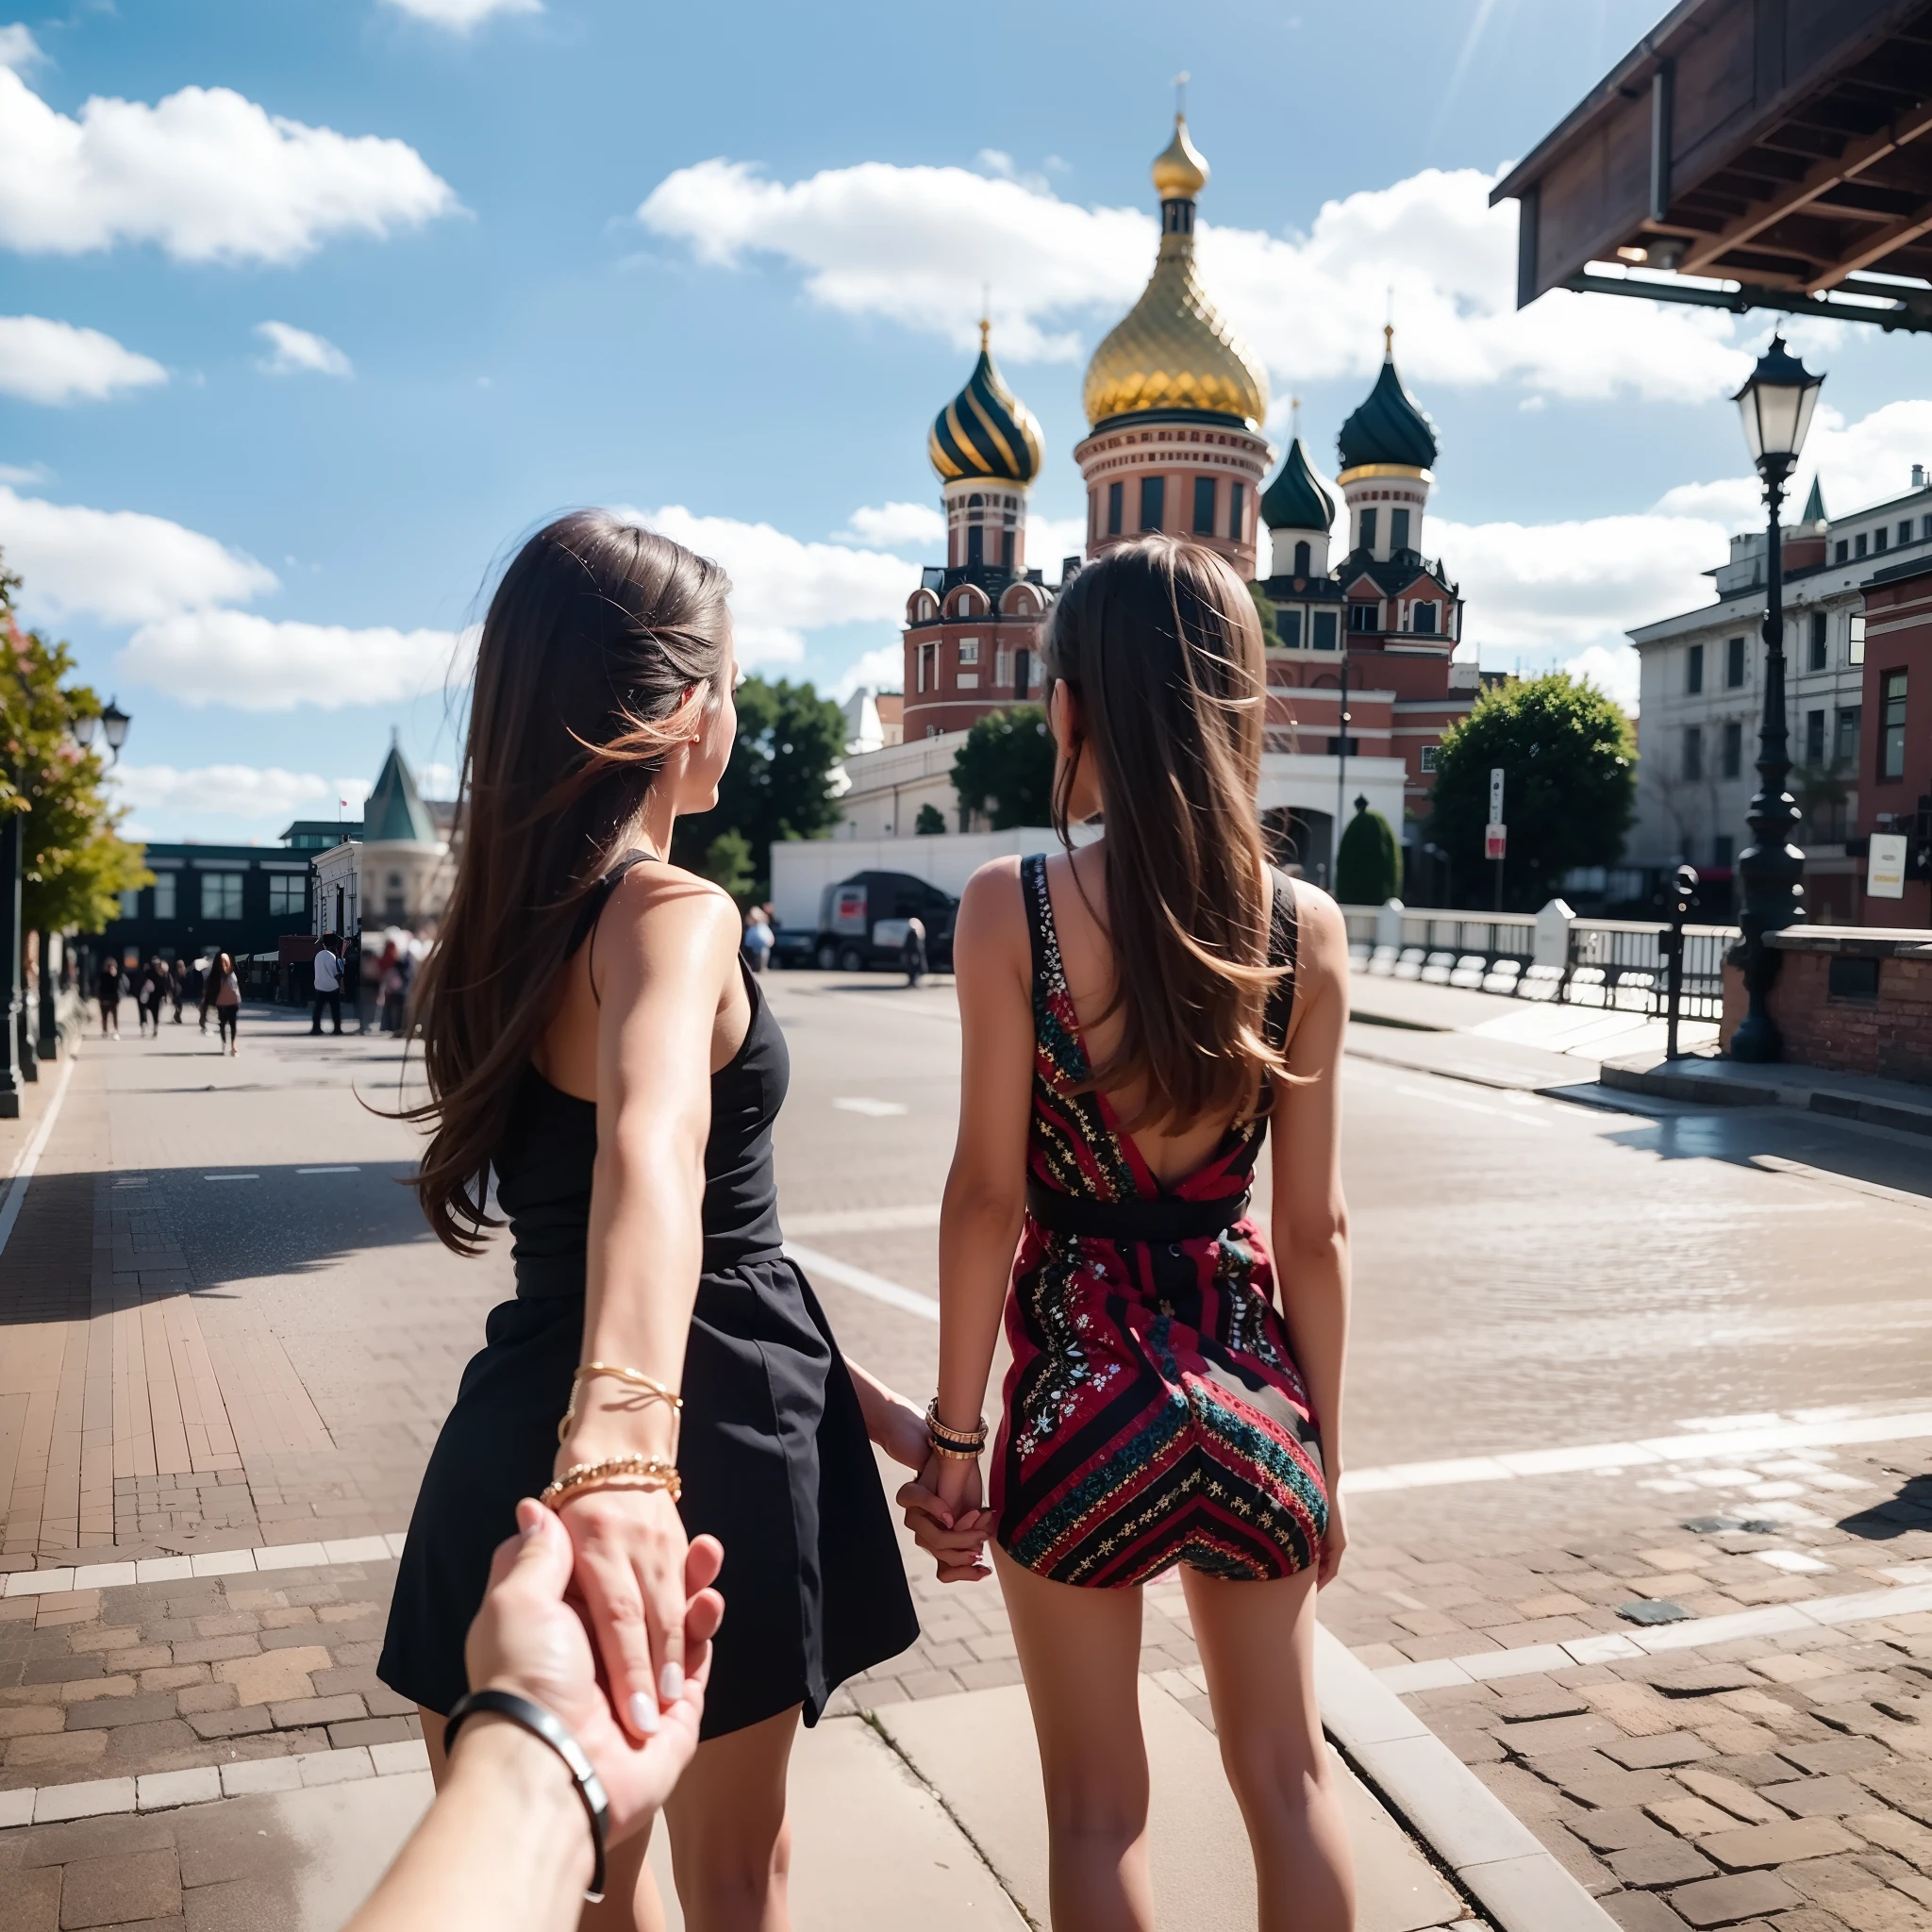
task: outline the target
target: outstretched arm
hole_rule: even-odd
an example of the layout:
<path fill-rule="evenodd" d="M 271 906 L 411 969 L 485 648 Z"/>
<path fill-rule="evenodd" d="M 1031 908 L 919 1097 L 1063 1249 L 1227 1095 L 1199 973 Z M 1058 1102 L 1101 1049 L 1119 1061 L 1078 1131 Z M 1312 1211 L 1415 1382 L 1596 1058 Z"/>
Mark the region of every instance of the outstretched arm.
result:
<path fill-rule="evenodd" d="M 1318 1574 L 1324 1585 L 1336 1574 L 1346 1541 L 1339 1492 L 1342 1465 L 1342 1394 L 1349 1297 L 1348 1225 L 1340 1158 L 1341 1053 L 1348 1014 L 1348 955 L 1346 928 L 1339 909 L 1329 896 L 1298 881 L 1295 890 L 1299 929 L 1297 988 L 1287 1051 L 1291 1079 L 1279 1087 L 1271 1125 L 1274 1246 L 1290 1343 L 1310 1397 L 1321 1441 L 1331 1513 Z"/>

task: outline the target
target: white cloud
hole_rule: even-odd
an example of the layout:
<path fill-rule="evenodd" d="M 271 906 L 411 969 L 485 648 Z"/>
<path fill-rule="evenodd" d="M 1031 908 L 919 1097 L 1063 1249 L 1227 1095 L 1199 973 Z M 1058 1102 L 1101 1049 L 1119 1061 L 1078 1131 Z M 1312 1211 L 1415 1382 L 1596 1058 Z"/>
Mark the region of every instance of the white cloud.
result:
<path fill-rule="evenodd" d="M 1640 692 L 1640 664 L 1633 649 L 1593 644 L 1560 665 L 1579 681 L 1591 683 L 1633 717 L 1638 712 Z"/>
<path fill-rule="evenodd" d="M 98 331 L 36 316 L 0 317 L 0 392 L 36 403 L 58 405 L 77 400 L 100 400 L 120 391 L 166 382 L 167 373 L 158 362 L 127 349 L 111 337 Z"/>
<path fill-rule="evenodd" d="M 200 815 L 258 819 L 334 815 L 341 793 L 324 776 L 280 769 L 225 764 L 185 769 L 165 765 L 121 765 L 114 766 L 108 777 L 122 804 L 141 813 L 163 813 L 174 819 Z"/>
<path fill-rule="evenodd" d="M 420 792 L 426 799 L 454 799 L 458 779 L 457 768 L 446 763 L 427 762 L 416 768 L 416 776 Z M 368 788 L 366 781 L 363 790 L 366 794 Z"/>
<path fill-rule="evenodd" d="M 0 26 L 0 69 L 15 72 L 23 72 L 39 63 L 45 58 L 35 42 L 30 29 L 24 25 L 16 24 Z"/>
<path fill-rule="evenodd" d="M 541 0 L 390 0 L 390 4 L 416 18 L 464 34 L 494 15 L 541 12 Z"/>
<path fill-rule="evenodd" d="M 245 710 L 276 711 L 308 704 L 325 709 L 408 701 L 469 674 L 458 634 L 431 629 L 354 628 L 269 618 L 233 609 L 187 610 L 142 625 L 117 657 L 114 669 L 123 678 L 166 691 L 175 699 L 195 706 L 218 703 Z"/>
<path fill-rule="evenodd" d="M 31 91 L 17 73 L 0 67 L 0 243 L 27 253 L 81 254 L 125 242 L 154 242 L 179 260 L 290 263 L 308 256 L 332 236 L 354 233 L 382 237 L 456 209 L 457 197 L 416 151 L 401 140 L 341 134 L 273 115 L 230 89 L 185 88 L 154 105 L 96 96 L 85 101 L 76 119 L 59 113 Z"/>
<path fill-rule="evenodd" d="M 834 541 L 875 548 L 921 550 L 944 545 L 947 530 L 942 515 L 929 505 L 906 502 L 890 502 L 882 506 L 858 508 L 852 512 L 845 530 L 834 533 Z"/>
<path fill-rule="evenodd" d="M 254 559 L 167 519 L 130 511 L 105 511 L 23 495 L 0 484 L 0 551 L 25 579 L 23 605 L 30 621 L 85 615 L 112 623 L 139 624 L 165 618 L 185 608 L 248 601 L 278 587 L 275 575 Z"/>
<path fill-rule="evenodd" d="M 1035 515 L 1028 516 L 1026 533 L 1026 554 L 1028 568 L 1041 568 L 1049 582 L 1057 581 L 1059 564 L 1065 557 L 1085 556 L 1087 521 L 1082 517 L 1058 519 Z"/>
<path fill-rule="evenodd" d="M 1656 399 L 1706 400 L 1736 386 L 1749 367 L 1733 317 L 1711 311 L 1554 292 L 1522 312 L 1515 309 L 1515 210 L 1487 206 L 1494 175 L 1434 169 L 1322 206 L 1307 234 L 1277 235 L 1203 225 L 1199 237 L 1204 275 L 1217 300 L 1282 385 L 1373 372 L 1381 358 L 1381 327 L 1391 290 L 1407 376 L 1467 387 L 1512 380 L 1557 394 L 1596 398 L 1629 390 Z M 717 158 L 670 174 L 639 207 L 639 219 L 657 234 L 687 243 L 700 261 L 725 268 L 764 253 L 802 271 L 808 295 L 835 310 L 881 316 L 971 349 L 984 285 L 991 283 L 997 343 L 1011 360 L 1077 358 L 1082 327 L 1106 328 L 1139 296 L 1153 260 L 1156 223 L 1137 208 L 1089 208 L 1060 200 L 1041 184 L 948 167 L 900 167 L 874 161 L 778 184 L 747 163 Z"/>
<path fill-rule="evenodd" d="M 731 605 L 740 660 L 747 665 L 797 661 L 805 653 L 805 632 L 851 622 L 903 622 L 906 601 L 917 584 L 917 574 L 902 558 L 878 551 L 831 543 L 804 541 L 767 525 L 696 514 L 679 504 L 654 509 L 619 508 L 615 511 L 722 563 L 732 580 Z"/>
<path fill-rule="evenodd" d="M 1839 411 L 1821 402 L 1807 446 L 1805 469 L 1820 475 L 1827 512 L 1839 516 L 1905 493 L 1911 488 L 1910 471 L 1912 463 L 1932 464 L 1932 399 L 1906 399 L 1888 404 L 1850 425 Z M 1804 490 L 1792 490 L 1787 513 L 1793 520 L 1804 505 Z M 1742 525 L 1753 525 L 1763 518 L 1760 507 Z"/>
<path fill-rule="evenodd" d="M 841 704 L 862 686 L 874 690 L 901 690 L 904 682 L 904 657 L 902 645 L 895 643 L 867 651 L 847 667 L 835 683 L 831 694 Z"/>
<path fill-rule="evenodd" d="M 258 364 L 267 373 L 278 375 L 312 373 L 348 379 L 354 375 L 349 357 L 326 339 L 278 321 L 266 321 L 258 325 L 255 332 L 268 343 L 273 353 Z"/>

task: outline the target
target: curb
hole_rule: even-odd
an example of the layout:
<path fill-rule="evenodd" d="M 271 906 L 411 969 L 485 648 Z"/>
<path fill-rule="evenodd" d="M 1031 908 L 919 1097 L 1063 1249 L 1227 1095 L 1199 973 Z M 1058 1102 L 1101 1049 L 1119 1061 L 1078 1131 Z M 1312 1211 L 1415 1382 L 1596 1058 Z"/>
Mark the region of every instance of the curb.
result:
<path fill-rule="evenodd" d="M 1743 1107 L 1780 1107 L 1932 1138 L 1932 1100 L 1924 1108 L 1885 1103 L 1819 1088 L 1731 1078 L 1720 1073 L 1689 1074 L 1607 1061 L 1602 1067 L 1601 1085 L 1695 1104 Z"/>
<path fill-rule="evenodd" d="M 1318 1699 L 1324 1727 L 1382 1796 L 1488 1913 L 1499 1932 L 1620 1932 L 1617 1923 L 1458 1757 L 1326 1628 L 1317 1624 L 1315 1658 Z"/>

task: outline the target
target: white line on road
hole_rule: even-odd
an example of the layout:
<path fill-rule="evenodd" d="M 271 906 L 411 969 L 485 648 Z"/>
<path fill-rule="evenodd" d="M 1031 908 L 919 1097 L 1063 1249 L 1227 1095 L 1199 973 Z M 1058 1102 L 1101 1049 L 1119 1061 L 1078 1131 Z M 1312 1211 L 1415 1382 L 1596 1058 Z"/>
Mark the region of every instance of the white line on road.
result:
<path fill-rule="evenodd" d="M 362 1170 L 357 1165 L 328 1165 L 319 1166 L 297 1167 L 296 1174 L 304 1175 L 353 1173 L 358 1173 Z"/>
<path fill-rule="evenodd" d="M 1343 1491 L 1352 1495 L 1515 1479 L 1527 1476 L 1577 1474 L 1651 1464 L 1672 1464 L 1724 1458 L 1738 1460 L 1781 1450 L 1867 1442 L 1916 1440 L 1932 1437 L 1932 1408 L 1811 1423 L 1785 1423 L 1734 1430 L 1352 1470 L 1342 1476 Z"/>
<path fill-rule="evenodd" d="M 212 1182 L 240 1181 L 251 1181 L 259 1179 L 259 1174 L 253 1173 L 232 1173 L 228 1174 L 208 1174 L 203 1176 L 205 1180 Z"/>
<path fill-rule="evenodd" d="M 933 1322 L 940 1320 L 940 1304 L 936 1299 L 791 1241 L 785 1241 L 785 1253 L 805 1269 L 885 1304 Z"/>
<path fill-rule="evenodd" d="M 35 1129 L 18 1157 L 4 1203 L 0 1203 L 0 1255 L 4 1253 L 25 1199 L 27 1190 L 63 1103 L 75 1063 L 71 1049 L 54 1093 Z"/>
<path fill-rule="evenodd" d="M 941 1206 L 937 1203 L 906 1206 L 825 1211 L 784 1216 L 793 1234 L 811 1235 L 855 1234 L 931 1229 L 940 1226 Z"/>
<path fill-rule="evenodd" d="M 882 1118 L 907 1115 L 909 1110 L 907 1105 L 867 1096 L 846 1096 L 834 1098 L 832 1104 L 835 1108 L 871 1117 Z"/>

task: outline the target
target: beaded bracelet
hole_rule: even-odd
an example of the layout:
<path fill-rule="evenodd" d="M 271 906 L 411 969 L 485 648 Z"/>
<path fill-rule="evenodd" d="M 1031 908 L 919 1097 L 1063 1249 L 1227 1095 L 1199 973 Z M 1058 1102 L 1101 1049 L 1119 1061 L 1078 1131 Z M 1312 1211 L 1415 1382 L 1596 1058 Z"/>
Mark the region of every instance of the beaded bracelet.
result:
<path fill-rule="evenodd" d="M 554 1510 L 578 1493 L 617 1481 L 643 1490 L 667 1491 L 675 1502 L 681 1499 L 681 1476 L 675 1463 L 655 1456 L 625 1455 L 591 1463 L 572 1465 L 542 1491 L 538 1501 Z"/>
<path fill-rule="evenodd" d="M 954 1429 L 939 1419 L 936 1395 L 929 1404 L 924 1416 L 930 1446 L 941 1456 L 973 1460 L 985 1449 L 989 1432 L 985 1416 L 981 1415 L 976 1430 L 967 1431 Z"/>
<path fill-rule="evenodd" d="M 608 1376 L 644 1391 L 643 1402 L 659 1401 L 670 1407 L 674 1413 L 674 1432 L 681 1417 L 684 1398 L 661 1382 L 636 1370 L 619 1365 L 593 1360 L 579 1366 L 574 1373 L 568 1407 L 557 1428 L 559 1444 L 565 1441 L 575 1420 L 578 1391 L 583 1380 L 594 1376 Z"/>

